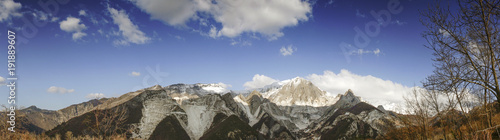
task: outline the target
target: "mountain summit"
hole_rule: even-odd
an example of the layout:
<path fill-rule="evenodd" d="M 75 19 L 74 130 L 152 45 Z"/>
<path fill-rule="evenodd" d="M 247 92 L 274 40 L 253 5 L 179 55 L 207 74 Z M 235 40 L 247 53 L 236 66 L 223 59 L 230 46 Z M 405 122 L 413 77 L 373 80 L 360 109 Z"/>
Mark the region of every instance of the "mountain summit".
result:
<path fill-rule="evenodd" d="M 339 100 L 332 106 L 335 106 L 335 108 L 348 108 L 353 106 L 361 102 L 361 101 L 360 97 L 354 95 L 353 91 L 351 89 L 347 89 L 349 90 L 347 91 L 342 95 L 339 94 L 337 97 Z"/>
<path fill-rule="evenodd" d="M 323 106 L 327 106 L 335 103 L 336 99 L 326 95 L 326 91 L 324 91 L 315 86 L 313 83 L 307 80 L 300 77 L 296 77 L 296 78 L 289 80 L 282 81 L 283 85 L 278 90 L 275 94 L 270 95 L 269 100 L 274 103 L 281 106 L 291 106 L 295 105 L 300 106 L 316 106 L 314 107 Z"/>

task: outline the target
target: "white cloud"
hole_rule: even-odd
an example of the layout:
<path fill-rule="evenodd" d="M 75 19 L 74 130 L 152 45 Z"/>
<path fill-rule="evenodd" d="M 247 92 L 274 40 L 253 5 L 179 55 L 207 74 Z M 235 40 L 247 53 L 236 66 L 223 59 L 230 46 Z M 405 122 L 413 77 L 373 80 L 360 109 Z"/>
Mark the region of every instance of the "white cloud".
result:
<path fill-rule="evenodd" d="M 0 76 L 0 86 L 2 86 L 6 84 L 5 78 L 4 78 Z"/>
<path fill-rule="evenodd" d="M 49 93 L 61 93 L 59 94 L 71 93 L 75 91 L 74 89 L 68 89 L 61 87 L 52 86 L 48 88 L 47 91 Z"/>
<path fill-rule="evenodd" d="M 259 33 L 265 36 L 270 40 L 276 39 L 284 35 L 281 31 L 283 28 L 297 25 L 299 21 L 308 21 L 308 16 L 312 11 L 312 6 L 308 1 L 296 0 L 214 0 L 195 0 L 191 1 L 187 0 L 132 0 L 140 9 L 150 14 L 152 19 L 160 20 L 167 24 L 174 26 L 186 26 L 186 22 L 190 20 L 205 20 L 198 17 L 197 13 L 203 13 L 208 14 L 212 17 L 214 21 L 219 23 L 223 26 L 218 31 L 211 27 L 209 33 L 211 37 L 220 36 L 224 36 L 232 38 L 240 35 L 245 32 Z"/>
<path fill-rule="evenodd" d="M 235 0 L 220 0 L 214 7 L 212 13 L 216 21 L 221 23 L 223 27 L 219 32 L 222 35 L 229 37 L 235 37 L 244 32 L 257 32 L 266 36 L 271 40 L 276 39 L 284 35 L 281 31 L 282 28 L 289 26 L 293 26 L 297 25 L 299 21 L 308 21 L 308 15 L 312 10 L 311 6 L 308 2 L 299 0 Z"/>
<path fill-rule="evenodd" d="M 32 14 L 36 20 L 43 21 L 52 22 L 56 22 L 59 18 L 52 15 L 53 14 L 47 13 L 46 13 L 42 11 L 35 9 L 34 10 L 32 13 Z"/>
<path fill-rule="evenodd" d="M 84 30 L 88 28 L 82 23 L 80 25 L 80 19 L 72 17 L 67 17 L 67 19 L 63 21 L 60 22 L 60 26 L 61 30 L 65 31 L 69 33 L 73 33 L 73 40 L 77 40 L 82 38 L 83 37 L 87 35 L 86 33 L 82 32 Z"/>
<path fill-rule="evenodd" d="M 231 39 L 231 41 L 230 45 L 235 46 L 242 46 L 240 47 L 247 46 L 252 46 L 252 42 L 251 42 L 248 40 L 239 38 L 237 39 Z"/>
<path fill-rule="evenodd" d="M 255 74 L 251 81 L 249 81 L 245 83 L 244 84 L 245 89 L 252 89 L 261 88 L 267 85 L 269 85 L 275 82 L 279 82 L 277 81 L 279 80 L 273 79 L 264 75 Z"/>
<path fill-rule="evenodd" d="M 209 36 L 209 37 L 213 38 L 217 38 L 218 37 L 217 32 L 217 31 L 216 27 L 212 25 L 210 30 L 208 34 Z"/>
<path fill-rule="evenodd" d="M 91 93 L 87 95 L 86 94 L 86 98 L 91 99 L 98 99 L 103 98 L 106 96 L 102 93 Z"/>
<path fill-rule="evenodd" d="M 51 22 L 55 22 L 60 19 L 57 17 L 52 17 L 51 20 Z"/>
<path fill-rule="evenodd" d="M 192 18 L 196 12 L 196 9 L 194 1 L 186 0 L 131 0 L 140 8 L 145 12 L 150 14 L 152 19 L 160 20 L 168 24 L 173 25 L 184 25 L 186 21 Z M 198 1 L 203 1 L 201 0 L 195 0 Z"/>
<path fill-rule="evenodd" d="M 86 33 L 80 32 L 75 32 L 74 34 L 73 32 L 72 38 L 75 40 L 79 39 L 87 35 Z"/>
<path fill-rule="evenodd" d="M 17 10 L 20 10 L 22 6 L 21 3 L 17 3 L 12 0 L 0 0 L 0 22 L 2 22 L 9 19 L 13 16 L 19 16 L 23 15 Z"/>
<path fill-rule="evenodd" d="M 63 21 L 60 22 L 60 27 L 63 31 L 70 32 L 79 32 L 86 29 L 86 26 L 82 23 L 81 25 L 80 23 L 80 19 L 72 17 L 67 17 L 67 19 Z"/>
<path fill-rule="evenodd" d="M 295 48 L 291 45 L 290 45 L 286 47 L 284 46 L 282 46 L 281 50 L 280 48 L 280 53 L 284 56 L 292 55 L 297 49 Z"/>
<path fill-rule="evenodd" d="M 174 37 L 178 40 L 186 40 L 182 37 L 177 35 L 175 36 Z"/>
<path fill-rule="evenodd" d="M 137 25 L 134 25 L 127 15 L 123 9 L 119 11 L 113 8 L 108 7 L 108 10 L 111 14 L 114 23 L 119 26 L 119 28 L 120 32 L 123 37 L 123 40 L 117 40 L 116 39 L 115 44 L 124 45 L 128 45 L 129 43 L 142 44 L 147 43 L 150 39 L 150 38 L 146 36 L 143 32 L 139 30 Z"/>
<path fill-rule="evenodd" d="M 345 93 L 348 89 L 352 89 L 356 96 L 360 96 L 364 100 L 375 106 L 384 105 L 384 108 L 391 110 L 395 109 L 397 105 L 402 105 L 404 102 L 403 95 L 405 95 L 411 91 L 413 87 L 408 87 L 398 83 L 393 82 L 389 80 L 385 80 L 369 75 L 363 76 L 352 73 L 347 70 L 343 69 L 337 74 L 330 71 L 324 71 L 323 75 L 312 74 L 307 77 L 313 84 L 335 96 L 336 95 Z"/>
<path fill-rule="evenodd" d="M 85 10 L 80 10 L 79 13 L 80 16 L 86 16 L 86 14 Z"/>
<path fill-rule="evenodd" d="M 381 52 L 380 49 L 377 48 L 377 49 L 373 51 L 374 54 L 378 56 L 379 56 L 380 52 Z"/>
<path fill-rule="evenodd" d="M 140 76 L 142 74 L 140 72 L 136 72 L 134 71 L 129 74 L 131 76 Z"/>
<path fill-rule="evenodd" d="M 231 87 L 233 86 L 229 84 L 225 84 L 220 82 L 217 84 L 219 85 L 223 88 L 226 89 Z"/>
<path fill-rule="evenodd" d="M 360 55 L 369 54 L 373 54 L 377 56 L 379 56 L 381 52 L 382 51 L 378 48 L 372 51 L 370 50 L 360 49 L 354 50 L 350 52 L 350 55 Z"/>
<path fill-rule="evenodd" d="M 42 21 L 44 21 L 48 20 L 49 15 L 41 11 L 35 10 L 36 11 L 32 12 L 32 16 L 33 15 L 35 19 Z"/>

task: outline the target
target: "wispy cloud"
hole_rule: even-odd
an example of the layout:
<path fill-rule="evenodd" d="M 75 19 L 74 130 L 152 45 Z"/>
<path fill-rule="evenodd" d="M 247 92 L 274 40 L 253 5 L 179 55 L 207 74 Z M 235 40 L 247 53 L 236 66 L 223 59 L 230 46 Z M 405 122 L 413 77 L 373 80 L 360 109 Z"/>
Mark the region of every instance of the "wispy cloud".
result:
<path fill-rule="evenodd" d="M 85 10 L 80 10 L 79 13 L 80 16 L 86 16 L 86 14 Z"/>
<path fill-rule="evenodd" d="M 75 91 L 74 89 L 68 89 L 61 87 L 52 86 L 48 88 L 47 91 L 49 93 L 57 93 L 62 94 L 71 93 Z"/>
<path fill-rule="evenodd" d="M 178 35 L 175 35 L 177 36 L 173 36 L 178 40 L 184 40 L 186 39 Z"/>
<path fill-rule="evenodd" d="M 330 0 L 326 3 L 325 7 L 329 5 L 331 5 L 335 3 L 335 0 Z"/>
<path fill-rule="evenodd" d="M 288 45 L 287 47 L 283 46 L 281 47 L 280 52 L 283 56 L 285 56 L 292 55 L 296 50 L 297 52 L 297 48 L 293 47 L 293 45 Z"/>
<path fill-rule="evenodd" d="M 354 50 L 350 52 L 350 55 L 360 55 L 369 54 L 373 54 L 377 56 L 379 56 L 381 54 L 381 50 L 378 48 L 374 49 L 376 50 L 370 50 L 360 49 Z"/>
<path fill-rule="evenodd" d="M 142 74 L 139 72 L 134 71 L 129 74 L 131 76 L 140 76 Z"/>
<path fill-rule="evenodd" d="M 229 43 L 233 46 L 251 46 L 252 44 L 253 43 L 247 40 L 243 40 L 240 38 L 236 39 L 232 39 L 231 43 Z"/>
<path fill-rule="evenodd" d="M 87 95 L 86 94 L 86 98 L 91 99 L 98 99 L 103 98 L 106 96 L 102 93 L 91 93 Z"/>
<path fill-rule="evenodd" d="M 6 85 L 5 78 L 4 78 L 0 76 L 0 86 Z"/>
<path fill-rule="evenodd" d="M 120 45 L 127 45 L 130 43 L 141 44 L 145 44 L 150 40 L 152 40 L 148 37 L 140 30 L 139 29 L 137 25 L 133 24 L 129 17 L 125 12 L 126 11 L 122 10 L 119 11 L 113 8 L 109 7 L 108 6 L 108 10 L 111 14 L 112 19 L 113 17 L 113 22 L 117 25 L 118 25 L 120 33 L 123 38 L 123 39 L 119 40 L 115 40 L 115 44 Z"/>
<path fill-rule="evenodd" d="M 392 21 L 391 24 L 395 24 L 401 26 L 407 24 L 407 22 L 400 21 L 398 20 L 394 20 L 396 21 Z"/>

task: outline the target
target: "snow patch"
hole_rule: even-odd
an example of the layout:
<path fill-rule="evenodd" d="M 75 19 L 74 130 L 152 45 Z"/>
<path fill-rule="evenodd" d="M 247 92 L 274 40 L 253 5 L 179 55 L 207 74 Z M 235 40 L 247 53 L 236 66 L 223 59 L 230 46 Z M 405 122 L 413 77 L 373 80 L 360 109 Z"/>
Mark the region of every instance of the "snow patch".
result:
<path fill-rule="evenodd" d="M 227 91 L 228 90 L 222 87 L 218 87 L 208 86 L 209 87 L 205 87 L 201 88 L 204 89 L 204 90 L 213 92 L 218 93 L 223 93 Z"/>
<path fill-rule="evenodd" d="M 207 91 L 221 94 L 224 93 L 229 92 L 229 89 L 228 91 L 227 87 L 231 87 L 231 85 L 223 84 L 225 83 L 219 83 L 217 84 L 199 84 L 201 85 L 203 90 Z"/>

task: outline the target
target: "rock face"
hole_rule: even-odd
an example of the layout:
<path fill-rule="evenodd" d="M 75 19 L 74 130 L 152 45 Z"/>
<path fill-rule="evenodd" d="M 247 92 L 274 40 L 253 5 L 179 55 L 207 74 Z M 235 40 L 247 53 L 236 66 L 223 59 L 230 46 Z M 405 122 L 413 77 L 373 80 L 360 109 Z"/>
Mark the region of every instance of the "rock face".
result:
<path fill-rule="evenodd" d="M 261 134 L 253 128 L 249 126 L 246 122 L 244 122 L 236 116 L 232 115 L 228 117 L 223 114 L 217 114 L 213 120 L 214 120 L 209 130 L 205 132 L 203 136 L 199 139 L 202 140 L 208 140 L 229 139 L 234 139 L 232 140 L 241 139 L 264 139 L 263 135 Z"/>
<path fill-rule="evenodd" d="M 395 127 L 400 124 L 400 120 L 394 116 L 389 115 L 366 103 L 362 102 L 348 108 L 329 108 L 333 109 L 326 112 L 323 117 L 309 126 L 308 129 L 309 131 L 304 132 L 304 137 L 313 139 L 320 138 L 322 139 L 327 138 L 344 139 L 367 138 L 375 138 L 386 132 L 388 128 Z"/>
<path fill-rule="evenodd" d="M 175 116 L 169 115 L 170 116 L 166 116 L 162 121 L 161 120 L 154 130 L 149 138 L 150 139 L 154 140 L 161 139 L 190 139 L 189 135 L 187 133 L 182 127 L 180 123 Z"/>
<path fill-rule="evenodd" d="M 339 94 L 337 97 L 340 99 L 333 105 L 335 109 L 336 108 L 348 108 L 353 106 L 361 102 L 360 98 L 354 95 L 354 94 L 350 88 L 349 90 L 342 95 Z"/>
<path fill-rule="evenodd" d="M 238 93 L 222 89 L 222 85 L 216 84 L 177 84 L 164 87 L 156 86 L 128 93 L 116 98 L 110 99 L 99 105 L 93 110 L 76 116 L 61 124 L 45 134 L 50 135 L 63 134 L 67 131 L 72 131 L 74 135 L 92 135 L 94 128 L 86 122 L 97 123 L 90 118 L 101 112 L 116 112 L 121 109 L 125 111 L 122 115 L 126 121 L 117 123 L 121 131 L 112 131 L 118 133 L 125 133 L 129 138 L 148 139 L 190 139 L 194 140 L 203 139 L 338 139 L 375 138 L 385 133 L 387 129 L 398 124 L 398 119 L 385 111 L 363 102 L 350 90 L 343 94 L 336 97 L 330 96 L 310 82 L 301 78 L 294 79 L 278 82 L 260 89 L 256 89 Z"/>

